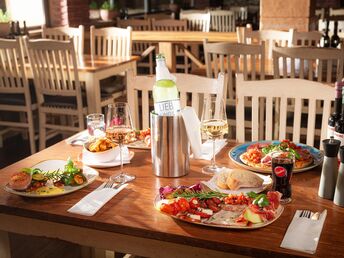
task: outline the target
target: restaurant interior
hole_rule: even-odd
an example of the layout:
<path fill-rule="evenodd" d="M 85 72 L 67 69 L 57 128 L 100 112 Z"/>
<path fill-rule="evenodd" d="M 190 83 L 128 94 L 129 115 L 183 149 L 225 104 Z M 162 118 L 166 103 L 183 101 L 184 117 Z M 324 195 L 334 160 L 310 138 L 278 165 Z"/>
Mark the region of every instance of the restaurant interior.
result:
<path fill-rule="evenodd" d="M 344 0 L 24 0 L 0 0 L 0 258 L 38 258 L 231 257 L 344 257 L 341 230 L 344 226 L 344 89 Z"/>

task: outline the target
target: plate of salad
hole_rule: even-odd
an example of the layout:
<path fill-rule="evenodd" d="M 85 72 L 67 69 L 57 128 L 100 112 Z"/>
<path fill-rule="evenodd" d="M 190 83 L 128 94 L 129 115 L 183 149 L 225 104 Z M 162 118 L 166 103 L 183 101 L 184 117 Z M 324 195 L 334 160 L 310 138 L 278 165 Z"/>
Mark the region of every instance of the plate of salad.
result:
<path fill-rule="evenodd" d="M 29 168 L 23 168 L 22 170 L 11 175 L 8 182 L 4 187 L 5 191 L 18 195 L 28 197 L 51 197 L 63 195 L 71 193 L 83 188 L 93 182 L 98 177 L 99 173 L 94 169 L 84 165 L 82 168 L 77 167 L 71 159 L 66 160 L 45 160 Z"/>
<path fill-rule="evenodd" d="M 313 147 L 309 146 L 305 144 L 296 144 L 289 140 L 283 140 L 281 141 L 261 141 L 251 142 L 239 145 L 230 150 L 229 155 L 230 159 L 235 163 L 241 167 L 257 172 L 264 173 L 271 173 L 271 153 L 278 151 L 286 151 L 292 153 L 295 157 L 295 162 L 293 172 L 300 172 L 308 170 L 313 168 L 321 164 L 323 160 L 323 153 L 319 150 Z"/>
<path fill-rule="evenodd" d="M 257 193 L 253 192 L 236 194 L 226 194 L 220 192 L 205 190 L 199 184 L 189 187 L 182 186 L 180 187 L 170 187 L 172 186 L 161 187 L 159 193 L 156 198 L 154 204 L 156 209 L 164 214 L 176 219 L 195 224 L 212 227 L 236 229 L 255 229 L 267 226 L 277 220 L 283 212 L 284 208 L 280 203 L 281 194 L 275 191 L 271 191 L 266 193 Z"/>

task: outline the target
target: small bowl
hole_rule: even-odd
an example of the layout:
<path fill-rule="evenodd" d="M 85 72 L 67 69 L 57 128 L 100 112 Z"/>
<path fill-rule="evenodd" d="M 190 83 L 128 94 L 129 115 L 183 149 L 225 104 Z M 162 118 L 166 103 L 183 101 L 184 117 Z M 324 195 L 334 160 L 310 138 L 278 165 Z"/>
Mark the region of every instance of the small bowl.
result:
<path fill-rule="evenodd" d="M 93 152 L 89 151 L 89 145 L 93 142 L 86 142 L 83 147 L 84 147 L 84 152 L 86 153 L 87 157 L 93 159 L 93 161 L 101 163 L 108 162 L 114 160 L 119 154 L 120 156 L 120 150 L 119 146 L 117 146 L 114 148 L 109 149 L 105 151 L 95 152 Z"/>

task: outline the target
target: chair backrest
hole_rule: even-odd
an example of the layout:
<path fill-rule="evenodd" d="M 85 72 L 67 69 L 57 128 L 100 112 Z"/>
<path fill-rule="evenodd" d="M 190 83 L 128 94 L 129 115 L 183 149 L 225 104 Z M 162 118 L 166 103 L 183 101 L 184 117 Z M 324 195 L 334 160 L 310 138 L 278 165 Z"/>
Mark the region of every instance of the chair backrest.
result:
<path fill-rule="evenodd" d="M 25 101 L 28 106 L 31 102 L 29 87 L 25 68 L 25 64 L 23 50 L 22 38 L 18 38 L 15 40 L 0 39 L 0 93 L 25 93 Z"/>
<path fill-rule="evenodd" d="M 168 19 L 160 20 L 152 19 L 152 29 L 158 31 L 186 31 L 187 29 L 187 20 L 178 20 Z"/>
<path fill-rule="evenodd" d="M 321 37 L 322 37 L 322 33 L 321 33 L 318 31 L 301 32 L 295 31 L 294 33 L 293 42 L 293 46 L 319 46 Z"/>
<path fill-rule="evenodd" d="M 245 142 L 245 97 L 252 97 L 252 128 L 256 128 L 252 132 L 252 141 L 258 140 L 259 127 L 263 126 L 265 129 L 265 140 L 281 140 L 286 139 L 287 117 L 288 102 L 292 99 L 295 103 L 293 113 L 293 129 L 292 133 L 294 142 L 301 142 L 301 126 L 302 100 L 308 100 L 308 113 L 306 133 L 306 144 L 314 147 L 316 118 L 316 101 L 323 100 L 320 141 L 326 138 L 327 121 L 331 111 L 331 102 L 333 98 L 333 94 L 334 88 L 329 85 L 317 82 L 299 79 L 277 79 L 262 81 L 244 81 L 242 74 L 237 74 L 237 91 L 236 124 L 237 140 L 240 142 Z M 277 115 L 279 134 L 278 139 L 273 139 L 273 125 Z M 265 124 L 259 124 L 259 108 L 265 109 Z M 279 108 L 276 113 L 274 103 L 279 99 Z M 265 105 L 262 108 L 260 98 L 265 100 Z"/>
<path fill-rule="evenodd" d="M 42 36 L 44 39 L 48 39 L 64 41 L 69 41 L 71 37 L 72 38 L 75 45 L 75 51 L 80 55 L 84 54 L 84 27 L 85 26 L 81 25 L 77 28 L 69 27 L 61 27 L 47 28 L 44 24 L 42 27 Z"/>
<path fill-rule="evenodd" d="M 214 78 L 220 72 L 229 73 L 228 86 L 228 99 L 235 100 L 235 82 L 232 74 L 239 71 L 243 72 L 245 79 L 249 79 L 256 80 L 258 76 L 262 81 L 265 76 L 265 71 L 264 42 L 260 45 L 253 45 L 237 43 L 230 43 L 226 42 L 218 43 L 208 43 L 205 38 L 203 46 L 205 58 L 207 77 Z"/>
<path fill-rule="evenodd" d="M 69 41 L 59 41 L 44 39 L 28 41 L 26 43 L 27 45 L 31 66 L 33 73 L 38 103 L 41 104 L 44 102 L 44 95 L 76 96 L 77 106 L 78 110 L 82 110 L 82 100 L 80 84 L 78 74 L 78 69 L 77 60 L 73 40 Z"/>
<path fill-rule="evenodd" d="M 209 32 L 210 28 L 210 13 L 187 13 L 181 12 L 180 15 L 180 19 L 184 19 L 187 20 L 188 28 L 188 30 L 192 31 L 196 31 Z"/>
<path fill-rule="evenodd" d="M 276 43 L 280 46 L 292 46 L 293 42 L 294 34 L 294 29 L 290 29 L 289 31 L 269 30 L 265 30 L 253 31 L 251 27 L 247 27 L 244 32 L 244 43 L 249 44 L 258 44 L 262 42 L 260 41 L 265 41 L 266 52 L 266 57 L 270 59 L 272 58 L 272 51 L 273 45 L 274 47 Z"/>
<path fill-rule="evenodd" d="M 329 11 L 329 16 L 343 16 L 344 14 L 344 9 L 342 8 L 338 9 L 330 8 Z"/>
<path fill-rule="evenodd" d="M 234 13 L 233 11 L 225 10 L 213 10 L 215 11 L 210 11 L 209 10 L 211 19 L 210 24 L 210 31 L 227 32 L 231 32 L 235 31 L 235 20 Z"/>
<path fill-rule="evenodd" d="M 319 19 L 318 24 L 318 30 L 321 31 L 325 31 L 326 27 L 326 20 L 324 19 Z M 342 20 L 338 20 L 338 32 L 344 32 L 344 21 Z M 329 23 L 329 31 L 332 32 L 334 31 L 334 20 L 331 20 Z M 331 34 L 330 35 L 331 37 Z"/>
<path fill-rule="evenodd" d="M 234 6 L 229 8 L 231 9 L 230 10 L 234 12 L 234 14 L 235 22 L 236 20 L 240 20 L 244 21 L 247 20 L 248 12 L 248 7 L 244 7 Z"/>
<path fill-rule="evenodd" d="M 180 100 L 182 108 L 190 104 L 188 96 L 191 95 L 191 105 L 195 110 L 198 116 L 200 116 L 201 106 L 204 97 L 208 97 L 215 94 L 217 98 L 226 99 L 227 75 L 222 73 L 215 79 L 208 78 L 195 75 L 178 73 L 179 74 L 175 74 L 177 86 L 180 93 Z M 152 87 L 155 83 L 155 76 L 136 76 L 132 83 L 132 87 L 128 87 L 128 94 L 132 94 L 135 96 L 134 103 L 129 103 L 130 107 L 134 107 L 134 120 L 136 127 L 146 128 L 149 127 L 149 110 L 150 112 L 149 103 L 149 94 L 152 90 Z M 139 115 L 139 101 L 137 92 L 141 92 L 141 101 L 142 111 Z M 143 118 L 142 119 L 140 124 L 139 117 Z"/>
<path fill-rule="evenodd" d="M 132 27 L 127 27 L 126 29 L 114 27 L 110 27 L 98 29 L 91 25 L 90 29 L 91 51 L 91 55 L 98 56 L 102 56 L 125 57 L 130 57 L 132 53 Z"/>
<path fill-rule="evenodd" d="M 275 46 L 273 49 L 274 77 L 276 78 L 280 78 L 280 73 L 282 70 L 282 76 L 285 78 L 289 77 L 313 80 L 317 79 L 317 81 L 322 82 L 333 83 L 338 80 L 341 80 L 343 76 L 344 54 L 344 49 L 325 48 L 309 47 L 279 47 Z"/>

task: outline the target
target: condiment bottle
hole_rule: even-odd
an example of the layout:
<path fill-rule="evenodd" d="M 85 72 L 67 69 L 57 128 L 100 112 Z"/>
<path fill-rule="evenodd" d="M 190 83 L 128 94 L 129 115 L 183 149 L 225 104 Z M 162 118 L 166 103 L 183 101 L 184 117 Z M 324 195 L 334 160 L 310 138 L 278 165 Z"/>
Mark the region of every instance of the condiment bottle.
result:
<path fill-rule="evenodd" d="M 344 146 L 341 146 L 340 149 L 339 154 L 341 163 L 340 163 L 338 175 L 337 180 L 334 197 L 334 204 L 344 207 Z"/>
<path fill-rule="evenodd" d="M 340 140 L 335 140 L 333 136 L 328 139 L 322 140 L 325 154 L 323 164 L 318 193 L 319 196 L 323 198 L 333 200 L 336 185 L 338 170 L 338 161 L 337 157 L 340 144 Z"/>

